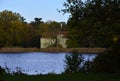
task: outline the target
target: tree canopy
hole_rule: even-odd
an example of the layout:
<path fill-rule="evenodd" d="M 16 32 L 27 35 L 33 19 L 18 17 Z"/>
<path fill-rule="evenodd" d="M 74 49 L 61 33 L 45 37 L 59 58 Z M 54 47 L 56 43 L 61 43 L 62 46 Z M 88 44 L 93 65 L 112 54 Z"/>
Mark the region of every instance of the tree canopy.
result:
<path fill-rule="evenodd" d="M 120 73 L 120 62 L 119 64 L 120 58 L 120 37 L 120 1 L 118 0 L 87 0 L 84 2 L 81 0 L 66 0 L 65 4 L 64 2 L 65 9 L 61 10 L 65 13 L 69 13 L 71 14 L 67 24 L 68 30 L 68 35 L 69 39 L 67 43 L 68 45 L 68 47 L 104 47 L 109 49 L 103 53 L 98 55 L 94 60 L 92 66 L 92 70 L 95 72 Z"/>
<path fill-rule="evenodd" d="M 52 21 L 44 22 L 43 23 L 42 18 L 37 18 L 39 17 L 34 18 L 34 20 L 29 23 L 25 22 L 25 18 L 23 17 L 18 13 L 7 10 L 3 10 L 5 11 L 0 12 L 0 47 L 38 47 L 39 49 L 40 45 L 40 39 L 41 35 L 48 35 L 52 36 L 56 37 L 55 35 L 57 34 L 52 34 L 50 35 L 49 32 L 53 32 L 54 33 L 61 30 L 65 30 L 62 27 L 60 22 Z M 65 23 L 63 26 L 65 27 Z"/>
<path fill-rule="evenodd" d="M 113 39 L 115 38 L 117 39 L 120 35 L 119 31 L 117 30 L 120 30 L 120 14 L 120 7 L 119 5 L 120 1 L 118 0 L 87 0 L 83 2 L 82 0 L 66 0 L 65 4 L 64 2 L 65 9 L 63 9 L 61 10 L 65 13 L 70 13 L 70 17 L 67 24 L 68 30 L 68 35 L 69 39 L 67 43 L 68 47 L 108 47 L 113 43 Z"/>

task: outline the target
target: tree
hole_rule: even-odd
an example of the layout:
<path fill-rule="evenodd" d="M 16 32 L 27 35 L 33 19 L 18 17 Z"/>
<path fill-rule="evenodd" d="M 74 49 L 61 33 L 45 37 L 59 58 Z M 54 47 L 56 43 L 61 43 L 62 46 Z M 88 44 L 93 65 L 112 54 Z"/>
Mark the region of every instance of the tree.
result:
<path fill-rule="evenodd" d="M 70 13 L 71 15 L 69 19 L 67 24 L 68 26 L 68 36 L 69 40 L 67 42 L 68 47 L 79 47 L 80 45 L 80 37 L 81 39 L 79 28 L 79 22 L 82 18 L 83 10 L 82 12 L 83 6 L 83 2 L 80 0 L 66 0 L 66 3 L 65 1 L 64 5 L 66 9 L 61 10 L 65 13 Z"/>
<path fill-rule="evenodd" d="M 10 43 L 11 39 L 11 37 L 9 31 L 10 27 L 11 29 L 10 23 L 14 21 L 18 21 L 22 22 L 20 20 L 21 16 L 17 13 L 13 13 L 12 11 L 5 10 L 1 12 L 0 13 L 0 46 L 2 47 L 10 45 L 11 41 Z"/>
<path fill-rule="evenodd" d="M 37 18 L 37 17 L 33 19 L 35 20 L 30 23 L 35 29 L 39 29 L 40 28 L 40 24 L 44 22 L 40 21 L 43 19 L 41 18 Z"/>
<path fill-rule="evenodd" d="M 99 54 L 95 59 L 93 63 L 93 70 L 97 72 L 109 72 L 116 73 L 114 72 L 120 73 L 120 62 L 119 64 L 120 58 L 119 56 L 120 52 L 119 50 L 120 46 L 120 32 L 117 30 L 120 30 L 120 14 L 120 5 L 119 7 L 120 1 L 118 0 L 88 0 L 84 3 L 80 0 L 66 0 L 66 1 L 64 5 L 66 9 L 61 10 L 64 11 L 66 13 L 70 13 L 71 15 L 69 19 L 67 24 L 68 26 L 68 35 L 69 39 L 67 43 L 68 45 L 68 47 L 104 47 L 108 48 L 108 50 L 102 54 Z"/>
<path fill-rule="evenodd" d="M 120 24 L 118 23 L 120 22 L 119 17 L 119 4 L 120 2 L 117 0 L 88 0 L 85 2 L 84 2 L 81 0 L 66 0 L 65 4 L 64 2 L 65 9 L 61 10 L 65 13 L 69 13 L 71 14 L 67 24 L 68 26 L 68 36 L 69 40 L 67 42 L 68 47 L 107 47 L 107 48 L 111 45 L 113 37 L 117 35 L 118 35 L 118 31 L 115 29 L 119 29 Z"/>
<path fill-rule="evenodd" d="M 12 11 L 5 10 L 1 12 L 0 13 L 0 47 L 15 46 L 19 46 L 23 47 L 22 46 L 24 47 L 26 43 L 27 46 L 29 42 L 30 45 L 30 43 L 29 41 L 31 40 L 30 35 L 30 26 L 26 23 L 23 21 L 26 20 L 22 17 L 21 16 L 19 13 L 12 12 Z"/>
<path fill-rule="evenodd" d="M 52 35 L 50 35 L 54 37 L 52 38 L 55 39 L 55 47 L 58 47 L 58 43 L 57 34 L 60 30 L 61 28 L 60 23 L 53 21 L 51 23 L 50 21 L 49 27 L 49 31 L 50 31 Z M 53 32 L 55 33 L 52 33 Z"/>
<path fill-rule="evenodd" d="M 70 54 L 67 54 L 65 58 L 66 67 L 65 68 L 65 72 L 76 73 L 74 72 L 79 72 L 81 70 L 80 67 L 81 69 L 80 65 L 82 61 L 83 63 L 83 58 L 78 52 L 74 51 Z"/>
<path fill-rule="evenodd" d="M 12 46 L 18 46 L 25 47 L 30 46 L 29 43 L 30 45 L 31 35 L 30 37 L 31 33 L 29 25 L 23 22 L 17 21 L 13 21 L 10 23 L 9 34 L 12 39 L 11 40 Z"/>
<path fill-rule="evenodd" d="M 6 33 L 1 27 L 0 25 L 0 48 L 6 45 L 7 41 L 6 39 L 7 37 Z"/>
<path fill-rule="evenodd" d="M 42 26 L 40 25 L 44 23 L 42 20 L 42 18 L 36 18 L 38 17 L 34 18 L 34 22 L 33 20 L 30 24 L 32 30 L 31 31 L 32 35 L 31 33 L 32 40 L 31 41 L 31 46 L 34 47 L 40 48 L 40 44 L 41 32 L 42 32 L 41 28 Z"/>
<path fill-rule="evenodd" d="M 19 13 L 14 13 L 11 11 L 5 10 L 1 12 L 0 13 L 0 19 L 7 22 L 19 20 L 22 20 L 20 19 L 24 17 L 21 17 Z"/>
<path fill-rule="evenodd" d="M 51 46 L 49 47 L 58 47 L 58 40 L 57 35 L 58 33 L 61 29 L 61 24 L 55 21 L 48 21 L 42 24 L 41 25 L 41 29 L 40 29 L 42 32 L 42 37 L 44 37 L 51 38 L 51 42 L 49 43 Z M 55 41 L 55 44 L 53 45 L 50 44 L 54 43 L 52 42 Z"/>

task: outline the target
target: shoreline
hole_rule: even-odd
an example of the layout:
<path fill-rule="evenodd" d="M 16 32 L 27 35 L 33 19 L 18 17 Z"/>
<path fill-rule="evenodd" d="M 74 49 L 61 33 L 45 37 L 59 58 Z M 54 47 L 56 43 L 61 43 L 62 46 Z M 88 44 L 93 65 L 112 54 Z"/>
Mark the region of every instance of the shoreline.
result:
<path fill-rule="evenodd" d="M 25 52 L 50 52 L 57 53 L 60 52 L 58 53 L 63 52 L 69 52 L 67 53 L 74 51 L 78 51 L 80 53 L 101 53 L 105 51 L 107 49 L 105 48 L 18 48 L 15 47 L 11 48 L 0 48 L 0 53 L 18 53 L 22 52 L 20 53 Z"/>

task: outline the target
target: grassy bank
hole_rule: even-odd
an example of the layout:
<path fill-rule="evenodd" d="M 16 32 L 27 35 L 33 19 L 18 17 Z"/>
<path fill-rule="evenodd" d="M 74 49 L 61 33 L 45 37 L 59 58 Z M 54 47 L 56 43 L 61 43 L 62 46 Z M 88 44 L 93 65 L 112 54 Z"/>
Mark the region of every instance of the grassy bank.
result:
<path fill-rule="evenodd" d="M 75 74 L 63 74 L 57 75 L 53 74 L 43 75 L 10 75 L 2 76 L 2 80 L 5 81 L 120 81 L 120 76 L 119 78 L 120 74 L 85 74 L 77 73 Z"/>
<path fill-rule="evenodd" d="M 81 53 L 100 53 L 105 51 L 107 49 L 103 48 L 39 48 L 41 49 L 35 48 L 0 48 L 0 52 L 73 52 L 71 51 L 76 50 Z"/>

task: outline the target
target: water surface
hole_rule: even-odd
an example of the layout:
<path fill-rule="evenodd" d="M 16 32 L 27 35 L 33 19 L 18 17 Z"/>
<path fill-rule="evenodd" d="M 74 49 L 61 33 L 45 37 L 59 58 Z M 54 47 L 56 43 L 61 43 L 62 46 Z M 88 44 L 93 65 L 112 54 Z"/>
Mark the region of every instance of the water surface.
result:
<path fill-rule="evenodd" d="M 64 62 L 66 53 L 51 53 L 37 52 L 34 52 L 30 53 L 0 53 L 0 66 L 5 67 L 7 64 L 7 67 L 11 69 L 11 73 L 12 72 L 16 70 L 16 67 L 19 67 L 23 69 L 21 70 L 25 70 L 23 72 L 31 75 L 36 74 L 43 74 L 54 73 L 59 74 L 63 72 L 64 72 L 65 63 Z M 94 57 L 95 59 L 96 54 L 83 54 L 84 60 L 93 60 Z"/>

